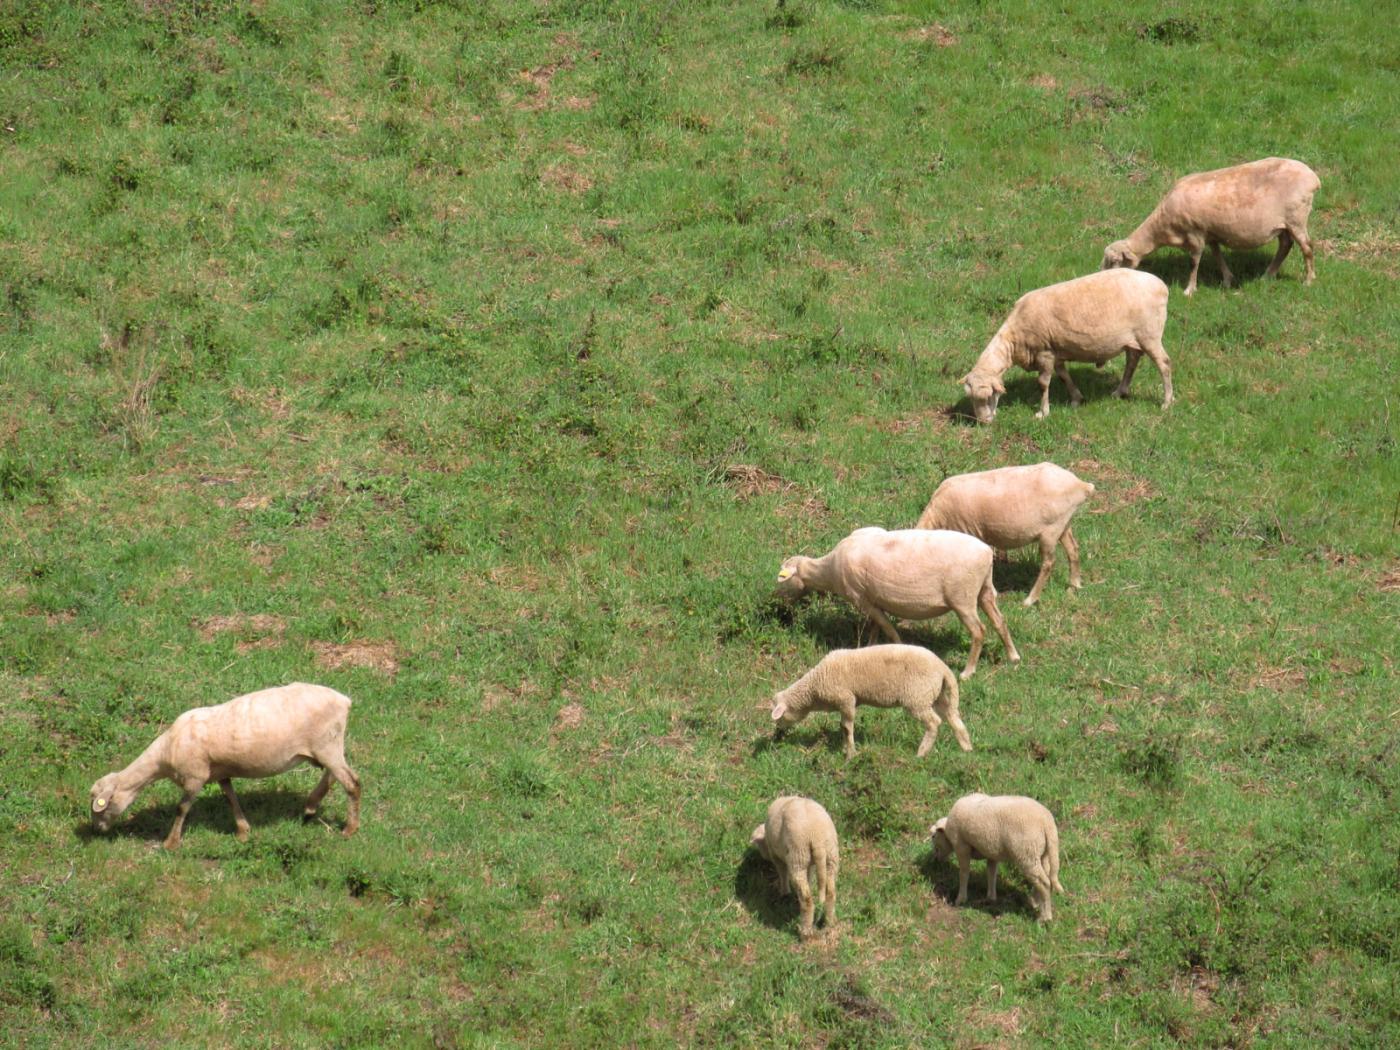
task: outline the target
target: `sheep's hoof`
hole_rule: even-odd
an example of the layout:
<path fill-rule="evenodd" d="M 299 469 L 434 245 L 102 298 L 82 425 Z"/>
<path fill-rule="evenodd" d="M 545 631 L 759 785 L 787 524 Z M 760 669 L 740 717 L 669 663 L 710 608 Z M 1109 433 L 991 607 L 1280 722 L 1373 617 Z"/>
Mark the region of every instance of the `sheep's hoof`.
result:
<path fill-rule="evenodd" d="M 1044 419 L 1049 415 L 1048 411 L 1036 411 L 1034 418 L 1039 419 Z"/>
<path fill-rule="evenodd" d="M 1037 600 L 1038 600 L 1036 596 L 1029 596 L 1022 601 L 1023 606 L 1029 608 L 1036 604 Z"/>
<path fill-rule="evenodd" d="M 959 674 L 960 680 L 966 681 L 972 677 L 975 672 L 975 669 L 966 669 Z"/>
<path fill-rule="evenodd" d="M 249 838 L 249 830 L 246 828 L 241 828 L 236 830 L 235 835 L 236 839 L 240 842 L 247 842 Z"/>

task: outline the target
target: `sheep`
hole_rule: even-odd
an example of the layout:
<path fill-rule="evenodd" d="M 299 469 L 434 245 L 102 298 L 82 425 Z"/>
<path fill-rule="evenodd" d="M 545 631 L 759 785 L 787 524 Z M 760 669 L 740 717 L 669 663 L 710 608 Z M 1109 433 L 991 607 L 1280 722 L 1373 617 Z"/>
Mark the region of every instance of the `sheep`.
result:
<path fill-rule="evenodd" d="M 1113 397 L 1125 397 L 1140 358 L 1145 353 L 1157 367 L 1164 382 L 1163 410 L 1173 403 L 1170 361 L 1162 343 L 1168 295 L 1166 284 L 1151 274 L 1112 269 L 1034 290 L 1020 297 L 971 370 L 960 381 L 972 403 L 977 422 L 987 424 L 995 418 L 999 398 L 1007 392 L 1001 376 L 1014 364 L 1028 371 L 1037 371 L 1042 395 L 1037 420 L 1049 416 L 1049 389 L 1052 372 L 1064 382 L 1076 407 L 1084 398 L 1068 373 L 1066 361 L 1086 361 L 1101 365 L 1126 350 L 1127 364 Z"/>
<path fill-rule="evenodd" d="M 232 809 L 239 841 L 246 840 L 250 829 L 230 780 L 271 777 L 306 761 L 326 771 L 305 802 L 304 817 L 314 817 L 334 778 L 349 796 L 349 815 L 343 834 L 350 837 L 359 827 L 360 781 L 345 761 L 343 745 L 351 699 L 325 686 L 295 683 L 240 696 L 226 703 L 184 711 L 130 766 L 101 778 L 91 787 L 91 819 L 98 832 L 106 832 L 146 785 L 160 778 L 170 779 L 184 791 L 175 821 L 163 845 L 167 850 L 179 847 L 187 813 L 200 790 L 210 781 L 217 781 Z"/>
<path fill-rule="evenodd" d="M 969 658 L 961 676 L 965 680 L 975 672 L 985 632 L 976 609 L 980 604 L 1002 639 L 1011 663 L 1021 661 L 998 606 L 992 578 L 993 551 L 986 543 L 966 534 L 942 530 L 887 530 L 877 527 L 858 528 L 820 559 L 794 555 L 783 562 L 778 575 L 777 594 L 790 602 L 811 591 L 841 595 L 872 620 L 893 644 L 902 640 L 886 614 L 911 619 L 931 619 L 953 610 L 972 636 Z"/>
<path fill-rule="evenodd" d="M 835 897 L 839 858 L 838 838 L 833 821 L 824 807 L 810 799 L 797 796 L 781 796 L 769 805 L 765 823 L 754 829 L 750 843 L 766 861 L 771 862 L 777 871 L 780 894 L 790 893 L 789 883 L 796 888 L 800 909 L 799 931 L 803 940 L 814 936 L 814 898 L 808 879 L 814 870 L 818 896 L 824 900 L 825 926 L 831 931 L 836 925 Z"/>
<path fill-rule="evenodd" d="M 1210 246 L 1226 288 L 1232 287 L 1233 277 L 1220 250 L 1222 244 L 1235 249 L 1252 249 L 1278 237 L 1278 250 L 1264 275 L 1274 278 L 1295 241 L 1306 261 L 1305 284 L 1311 284 L 1315 277 L 1313 253 L 1306 225 L 1321 180 L 1307 165 L 1296 160 L 1272 157 L 1236 166 L 1189 175 L 1177 180 L 1152 213 L 1126 238 L 1107 245 L 1101 268 L 1128 267 L 1136 269 L 1143 258 L 1162 246 L 1181 247 L 1191 255 L 1192 269 L 1183 295 L 1193 295 L 1203 249 Z"/>
<path fill-rule="evenodd" d="M 995 901 L 998 862 L 1013 862 L 1031 884 L 1039 921 L 1046 922 L 1053 918 L 1051 891 L 1066 893 L 1059 881 L 1058 831 L 1053 815 L 1039 802 L 1025 796 L 990 796 L 975 792 L 959 799 L 945 817 L 938 820 L 930 829 L 934 859 L 941 862 L 952 852 L 957 854 L 960 880 L 956 905 L 966 903 L 971 859 L 987 860 L 987 900 Z"/>
<path fill-rule="evenodd" d="M 830 652 L 796 682 L 774 695 L 771 717 L 779 732 L 801 723 L 812 711 L 839 711 L 845 738 L 846 758 L 855 756 L 854 721 L 856 706 L 863 704 L 878 707 L 902 707 L 927 729 L 915 754 L 922 758 L 933 748 L 941 722 L 946 718 L 963 751 L 973 749 L 968 732 L 959 715 L 959 691 L 957 678 L 943 661 L 927 649 L 909 645 L 878 645 L 860 649 L 838 649 Z"/>
<path fill-rule="evenodd" d="M 1030 607 L 1037 601 L 1054 566 L 1056 544 L 1063 544 L 1069 560 L 1069 586 L 1076 591 L 1082 587 L 1078 544 L 1070 527 L 1070 519 L 1096 488 L 1092 483 L 1082 481 L 1070 471 L 1048 462 L 1032 465 L 1007 467 L 946 478 L 938 487 L 916 523 L 919 529 L 948 529 L 972 535 L 998 550 L 1009 551 L 1039 541 L 1042 568 L 1023 605 Z"/>

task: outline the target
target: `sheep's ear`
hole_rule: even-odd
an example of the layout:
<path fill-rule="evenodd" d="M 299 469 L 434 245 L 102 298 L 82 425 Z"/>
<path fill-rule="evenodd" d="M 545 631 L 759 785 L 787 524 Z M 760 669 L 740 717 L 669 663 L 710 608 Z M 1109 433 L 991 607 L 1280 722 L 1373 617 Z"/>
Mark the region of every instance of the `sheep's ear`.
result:
<path fill-rule="evenodd" d="M 793 575 L 795 571 L 793 567 L 783 566 L 777 576 L 778 581 L 781 582 L 788 579 Z"/>
<path fill-rule="evenodd" d="M 787 711 L 787 706 L 785 702 L 780 702 L 774 706 L 771 712 L 771 719 L 774 721 L 779 721 Z"/>
<path fill-rule="evenodd" d="M 108 804 L 108 800 L 104 797 L 99 797 L 92 802 L 92 809 L 97 812 L 104 811 Z"/>
<path fill-rule="evenodd" d="M 947 818 L 945 817 L 939 819 L 931 828 L 931 833 L 935 835 L 941 832 L 945 832 Z"/>
<path fill-rule="evenodd" d="M 1006 389 L 1003 381 L 999 378 L 994 378 L 992 381 L 993 390 L 998 394 L 1005 395 Z"/>

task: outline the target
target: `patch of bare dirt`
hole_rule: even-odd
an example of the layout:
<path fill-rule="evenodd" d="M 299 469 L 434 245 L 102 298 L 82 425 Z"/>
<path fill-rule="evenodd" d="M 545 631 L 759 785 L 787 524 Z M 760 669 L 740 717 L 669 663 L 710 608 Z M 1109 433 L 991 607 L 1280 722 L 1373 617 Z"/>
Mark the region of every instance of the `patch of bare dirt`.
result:
<path fill-rule="evenodd" d="M 1249 685 L 1254 688 L 1262 688 L 1278 691 L 1294 690 L 1302 687 L 1307 682 L 1307 672 L 1302 668 L 1284 666 L 1263 669 L 1252 676 L 1249 681 Z"/>
<path fill-rule="evenodd" d="M 573 194 L 583 193 L 592 188 L 594 184 L 590 176 L 561 164 L 556 164 L 546 168 L 541 172 L 540 181 L 545 187 Z"/>
<path fill-rule="evenodd" d="M 731 464 L 725 468 L 724 474 L 725 480 L 731 484 L 740 500 L 747 500 L 756 495 L 767 494 L 795 489 L 795 484 L 777 475 L 752 464 Z"/>
<path fill-rule="evenodd" d="M 286 623 L 282 618 L 269 614 L 233 614 L 226 616 L 217 616 L 195 621 L 193 625 L 204 641 L 212 641 L 218 634 L 234 632 L 242 636 L 235 646 L 239 654 L 258 649 L 276 648 L 281 645 Z"/>
<path fill-rule="evenodd" d="M 966 1014 L 965 1020 L 969 1026 L 977 1028 L 993 1028 L 1008 1036 L 1014 1036 L 1020 1034 L 1022 1027 L 1022 1009 L 1018 1006 L 1008 1010 L 994 1011 L 979 1007 L 975 1007 Z"/>
<path fill-rule="evenodd" d="M 553 728 L 557 731 L 577 729 L 583 723 L 585 716 L 585 710 L 580 704 L 573 702 L 560 709 L 556 714 Z"/>
<path fill-rule="evenodd" d="M 1059 87 L 1059 83 L 1055 77 L 1047 74 L 1038 74 L 1028 79 L 1028 83 L 1032 86 L 1047 91 L 1051 91 Z"/>
<path fill-rule="evenodd" d="M 1400 592 L 1400 563 L 1397 563 L 1385 572 L 1380 578 L 1378 585 L 1379 591 L 1391 593 Z"/>
<path fill-rule="evenodd" d="M 1091 513 L 1100 514 L 1109 513 L 1151 498 L 1156 495 L 1156 491 L 1149 481 L 1091 458 L 1075 460 L 1069 467 L 1082 478 L 1094 484 L 1097 490 L 1089 499 L 1089 509 Z"/>
<path fill-rule="evenodd" d="M 1202 1011 L 1211 1009 L 1215 1005 L 1214 998 L 1220 987 L 1220 976 L 1203 967 L 1194 966 L 1188 974 L 1176 976 L 1173 981 L 1174 989 L 1190 1001 L 1195 1008 Z"/>
<path fill-rule="evenodd" d="M 270 505 L 271 497 L 267 495 L 259 495 L 251 493 L 239 499 L 234 505 L 239 510 L 252 511 L 264 509 Z"/>
<path fill-rule="evenodd" d="M 375 670 L 390 676 L 395 675 L 399 667 L 393 643 L 356 641 L 348 643 L 312 642 L 312 648 L 316 655 L 316 664 L 325 669 L 335 670 L 347 667 L 357 667 Z"/>
<path fill-rule="evenodd" d="M 943 48 L 954 46 L 959 42 L 957 37 L 951 30 L 939 23 L 933 23 L 911 31 L 907 34 L 907 38 L 921 42 L 933 44 L 938 47 Z"/>

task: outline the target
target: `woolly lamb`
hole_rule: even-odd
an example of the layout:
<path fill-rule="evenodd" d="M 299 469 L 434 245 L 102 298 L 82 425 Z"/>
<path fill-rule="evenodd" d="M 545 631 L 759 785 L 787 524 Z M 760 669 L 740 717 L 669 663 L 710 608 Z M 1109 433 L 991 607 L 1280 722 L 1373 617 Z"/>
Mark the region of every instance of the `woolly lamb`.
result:
<path fill-rule="evenodd" d="M 1101 268 L 1137 267 L 1141 260 L 1161 246 L 1181 247 L 1191 255 L 1192 270 L 1183 294 L 1190 297 L 1196 289 L 1198 269 L 1204 248 L 1210 246 L 1226 288 L 1232 286 L 1233 278 L 1221 251 L 1222 244 L 1235 249 L 1254 249 L 1277 236 L 1279 248 L 1264 275 L 1275 278 L 1293 243 L 1297 242 L 1306 263 L 1305 285 L 1313 282 L 1315 275 L 1312 249 L 1306 225 L 1320 180 L 1308 166 L 1296 160 L 1273 157 L 1236 166 L 1189 175 L 1178 180 L 1145 221 L 1127 238 L 1106 246 Z"/>
<path fill-rule="evenodd" d="M 1038 541 L 1042 560 L 1040 572 L 1023 605 L 1030 606 L 1036 602 L 1055 564 L 1055 546 L 1062 543 L 1069 560 L 1070 588 L 1082 588 L 1078 544 L 1070 527 L 1070 519 L 1096 487 L 1079 479 L 1072 472 L 1047 461 L 1036 465 L 1009 467 L 949 477 L 940 484 L 918 520 L 917 529 L 948 529 L 973 535 L 996 549 L 1010 551 Z"/>
<path fill-rule="evenodd" d="M 926 729 L 916 755 L 923 758 L 933 747 L 942 721 L 946 718 L 964 752 L 973 749 L 968 733 L 959 715 L 959 691 L 957 679 L 944 662 L 927 649 L 909 645 L 878 645 L 860 649 L 840 649 L 829 652 L 820 662 L 789 687 L 775 695 L 771 716 L 780 731 L 800 723 L 813 711 L 840 711 L 847 758 L 855 755 L 854 722 L 856 706 L 902 707 Z"/>
<path fill-rule="evenodd" d="M 1112 395 L 1125 397 L 1140 358 L 1145 353 L 1158 368 L 1164 382 L 1164 410 L 1173 402 L 1170 361 L 1162 343 L 1168 295 L 1166 284 L 1151 274 L 1114 269 L 1037 289 L 1020 297 L 969 373 L 960 381 L 971 401 L 978 423 L 990 423 L 995 417 L 999 398 L 1007 392 L 1002 377 L 1013 364 L 1037 373 L 1042 397 L 1036 419 L 1049 415 L 1049 390 L 1052 372 L 1067 386 L 1074 407 L 1084 398 L 1067 371 L 1067 361 L 1091 362 L 1099 366 L 1126 350 L 1127 361 L 1121 380 Z"/>
<path fill-rule="evenodd" d="M 231 785 L 232 778 L 270 778 L 306 761 L 326 771 L 305 803 L 305 816 L 314 817 L 334 778 L 349 795 L 349 814 L 343 835 L 352 835 L 358 827 L 361 788 L 358 778 L 345 761 L 343 745 L 351 699 L 333 690 L 319 685 L 294 683 L 241 696 L 220 705 L 186 710 L 126 769 L 103 776 L 91 789 L 91 818 L 98 831 L 105 833 L 145 786 L 162 777 L 174 781 L 183 791 L 176 819 L 163 845 L 169 850 L 179 846 L 187 813 L 200 790 L 210 781 L 217 781 L 231 806 L 239 840 L 246 840 L 250 828 Z"/>
<path fill-rule="evenodd" d="M 773 863 L 778 875 L 780 894 L 790 893 L 789 883 L 796 888 L 800 907 L 800 934 L 806 940 L 814 935 L 814 898 L 808 878 L 814 871 L 818 897 L 824 899 L 825 925 L 829 931 L 836 925 L 835 897 L 839 858 L 838 837 L 829 813 L 817 801 L 797 796 L 782 796 L 770 803 L 765 823 L 754 830 L 751 843 L 763 858 Z"/>
<path fill-rule="evenodd" d="M 930 828 L 934 860 L 943 861 L 952 851 L 958 858 L 960 881 L 956 905 L 966 903 L 971 860 L 987 860 L 987 900 L 995 901 L 998 862 L 1012 862 L 1032 885 L 1039 920 L 1043 922 L 1053 918 L 1051 892 L 1066 892 L 1059 881 L 1058 831 L 1053 815 L 1039 802 L 1024 796 L 990 796 L 975 792 L 958 799 L 946 817 L 940 819 Z"/>
<path fill-rule="evenodd" d="M 972 642 L 967 664 L 960 677 L 967 679 L 975 672 L 985 632 L 976 610 L 980 604 L 999 634 L 1013 663 L 1020 660 L 1000 611 L 992 578 L 993 549 L 973 536 L 944 530 L 885 530 L 874 526 L 855 530 L 827 554 L 819 558 L 796 556 L 785 559 L 778 575 L 777 594 L 790 601 L 810 592 L 834 593 L 847 599 L 878 626 L 890 641 L 898 644 L 901 638 L 887 616 L 929 620 L 953 610 L 971 634 Z"/>

